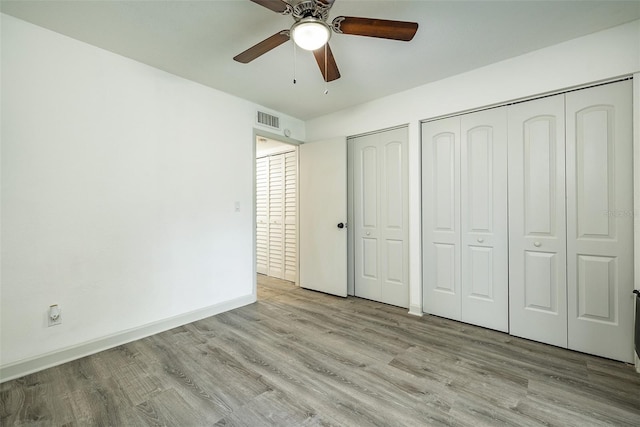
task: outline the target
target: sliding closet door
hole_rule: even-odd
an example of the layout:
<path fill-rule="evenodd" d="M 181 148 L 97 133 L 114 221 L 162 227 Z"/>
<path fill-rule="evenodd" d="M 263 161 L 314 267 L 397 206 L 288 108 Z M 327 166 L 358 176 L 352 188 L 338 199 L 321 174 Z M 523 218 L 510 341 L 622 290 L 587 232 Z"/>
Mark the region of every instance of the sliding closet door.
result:
<path fill-rule="evenodd" d="M 506 108 L 498 108 L 461 116 L 461 177 L 462 269 L 462 321 L 502 331 L 508 331 L 508 257 L 507 206 L 507 123 Z"/>
<path fill-rule="evenodd" d="M 460 117 L 422 123 L 422 210 L 423 232 L 423 308 L 425 312 L 457 320 L 461 320 L 461 249 L 460 212 Z"/>
<path fill-rule="evenodd" d="M 567 141 L 567 250 L 568 300 L 568 348 L 628 362 L 633 360 L 633 236 L 634 209 L 633 204 L 632 95 L 631 80 L 568 93 L 566 97 Z"/>
<path fill-rule="evenodd" d="M 268 242 L 268 232 L 269 186 L 269 157 L 264 157 L 256 159 L 256 271 L 260 274 L 268 274 L 268 253 L 269 249 Z"/>
<path fill-rule="evenodd" d="M 562 347 L 567 347 L 566 249 L 565 180 L 565 154 L 564 94 L 508 107 L 509 131 L 509 163 L 509 290 L 510 334 Z"/>

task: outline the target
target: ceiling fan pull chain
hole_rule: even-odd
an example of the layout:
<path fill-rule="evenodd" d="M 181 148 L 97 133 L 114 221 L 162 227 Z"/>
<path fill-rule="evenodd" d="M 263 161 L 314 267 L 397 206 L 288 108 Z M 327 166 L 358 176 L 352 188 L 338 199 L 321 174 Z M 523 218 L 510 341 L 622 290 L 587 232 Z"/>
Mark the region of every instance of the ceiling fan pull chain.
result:
<path fill-rule="evenodd" d="M 295 43 L 291 43 L 293 44 L 294 58 L 294 65 L 293 70 L 294 68 L 293 75 L 293 84 L 295 85 L 297 81 L 296 80 L 296 65 L 297 61 L 296 52 L 297 52 Z"/>

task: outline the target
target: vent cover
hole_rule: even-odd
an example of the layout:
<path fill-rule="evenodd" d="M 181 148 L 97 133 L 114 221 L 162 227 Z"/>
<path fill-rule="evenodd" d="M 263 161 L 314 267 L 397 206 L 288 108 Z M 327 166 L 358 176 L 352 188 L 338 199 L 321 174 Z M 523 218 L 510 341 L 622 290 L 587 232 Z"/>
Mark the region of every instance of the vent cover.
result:
<path fill-rule="evenodd" d="M 260 124 L 276 129 L 280 129 L 280 126 L 279 117 L 263 112 L 259 111 L 257 113 L 257 123 Z"/>

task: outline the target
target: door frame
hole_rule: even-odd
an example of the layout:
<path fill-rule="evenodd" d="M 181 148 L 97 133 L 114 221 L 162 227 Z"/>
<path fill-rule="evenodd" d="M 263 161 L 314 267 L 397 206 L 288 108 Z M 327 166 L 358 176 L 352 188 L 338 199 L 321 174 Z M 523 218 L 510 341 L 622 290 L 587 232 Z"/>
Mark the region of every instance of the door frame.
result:
<path fill-rule="evenodd" d="M 252 274 L 252 286 L 254 298 L 257 298 L 257 250 L 256 246 L 257 242 L 256 233 L 257 222 L 256 207 L 256 200 L 257 190 L 256 185 L 257 173 L 256 169 L 257 149 L 256 145 L 258 136 L 270 139 L 286 144 L 294 146 L 296 153 L 296 172 L 299 176 L 299 159 L 298 146 L 304 143 L 302 141 L 254 127 L 252 135 L 252 197 L 251 201 L 252 217 Z M 296 254 L 298 261 L 296 267 L 296 286 L 299 286 L 299 215 L 299 205 L 297 202 L 296 209 Z M 299 200 L 299 188 L 296 186 L 296 200 Z"/>
<path fill-rule="evenodd" d="M 633 74 L 632 86 L 633 96 L 632 94 L 633 130 L 632 142 L 633 148 L 633 182 L 634 230 L 634 240 L 633 244 L 634 250 L 634 289 L 640 290 L 640 72 Z M 635 367 L 637 372 L 640 373 L 640 359 L 634 351 Z M 635 319 L 636 325 L 640 319 Z"/>

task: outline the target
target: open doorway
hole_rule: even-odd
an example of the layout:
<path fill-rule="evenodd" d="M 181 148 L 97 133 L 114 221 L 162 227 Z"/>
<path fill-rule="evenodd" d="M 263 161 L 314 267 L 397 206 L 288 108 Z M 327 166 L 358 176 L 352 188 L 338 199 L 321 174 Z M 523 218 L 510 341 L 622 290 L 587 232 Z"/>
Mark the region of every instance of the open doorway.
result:
<path fill-rule="evenodd" d="M 256 191 L 255 211 L 256 219 L 255 239 L 256 245 L 256 267 L 258 285 L 280 288 L 288 288 L 298 284 L 299 259 L 298 250 L 298 158 L 297 145 L 287 143 L 264 135 L 256 135 L 255 143 L 256 163 L 256 181 L 255 185 Z"/>

